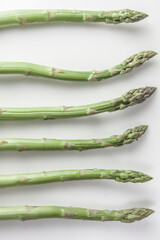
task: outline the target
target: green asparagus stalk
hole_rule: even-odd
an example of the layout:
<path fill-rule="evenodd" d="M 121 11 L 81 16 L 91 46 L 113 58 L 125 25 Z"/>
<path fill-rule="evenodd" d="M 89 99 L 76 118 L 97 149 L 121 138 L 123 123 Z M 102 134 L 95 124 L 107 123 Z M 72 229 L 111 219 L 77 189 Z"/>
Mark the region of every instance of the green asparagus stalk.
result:
<path fill-rule="evenodd" d="M 47 10 L 39 10 L 35 9 L 33 10 L 14 10 L 10 11 L 0 12 L 0 27 L 9 27 L 19 25 L 41 24 L 50 23 L 55 23 L 60 22 L 64 23 L 71 22 L 104 22 L 109 24 L 128 23 L 133 23 L 141 20 L 147 17 L 148 15 L 144 13 L 135 11 L 133 10 L 126 9 L 110 11 L 98 11 L 76 10 L 64 10 L 60 9 L 54 10 L 53 9 Z"/>
<path fill-rule="evenodd" d="M 0 62 L 0 74 L 22 74 L 28 76 L 34 76 L 55 79 L 70 81 L 99 81 L 116 76 L 117 75 L 121 75 L 127 73 L 131 71 L 135 68 L 143 64 L 143 63 L 151 58 L 157 54 L 156 52 L 152 51 L 143 51 L 128 58 L 118 65 L 115 66 L 109 69 L 100 71 L 92 70 L 94 71 L 84 71 L 86 72 L 80 71 L 74 71 L 59 69 L 57 68 L 40 65 L 24 62 Z"/>
<path fill-rule="evenodd" d="M 88 105 L 76 106 L 70 106 L 48 107 L 26 108 L 0 108 L 0 120 L 31 120 L 40 119 L 44 120 L 53 119 L 58 119 L 73 118 L 87 116 L 104 112 L 110 112 L 124 109 L 130 106 L 141 103 L 147 99 L 149 97 L 156 91 L 156 87 L 146 87 L 144 88 L 134 89 L 129 91 L 118 98 L 110 100 L 92 104 Z"/>
<path fill-rule="evenodd" d="M 39 139 L 35 139 L 13 138 L 6 138 L 0 139 L 0 151 L 33 151 L 60 150 L 77 150 L 81 151 L 84 150 L 100 148 L 104 148 L 113 146 L 115 147 L 120 146 L 125 144 L 129 144 L 133 142 L 139 138 L 144 134 L 147 129 L 148 125 L 142 125 L 135 127 L 136 128 L 126 130 L 123 134 L 119 135 L 115 135 L 108 138 L 96 139 L 71 140 L 67 139 L 45 139 L 47 138 Z"/>
<path fill-rule="evenodd" d="M 15 207 L 9 206 L 11 207 L 0 207 L 0 220 L 21 220 L 23 221 L 36 219 L 55 218 L 77 219 L 85 220 L 106 221 L 119 221 L 125 223 L 131 223 L 137 221 L 139 221 L 147 217 L 153 213 L 154 213 L 154 211 L 150 209 L 144 208 L 136 208 L 120 210 L 101 210 L 82 208 L 65 207 L 59 206 L 13 206 Z"/>
<path fill-rule="evenodd" d="M 147 175 L 140 172 L 129 170 L 117 170 L 113 169 L 109 170 L 101 169 L 76 169 L 74 170 L 70 170 L 50 171 L 46 172 L 46 171 L 35 173 L 14 174 L 6 175 L 0 175 L 0 188 L 10 187 L 23 186 L 29 185 L 42 184 L 56 182 L 72 181 L 79 180 L 83 180 L 102 179 L 111 179 L 116 181 L 119 182 L 127 183 L 128 182 L 137 183 L 141 182 L 141 183 L 149 181 L 153 178 Z"/>

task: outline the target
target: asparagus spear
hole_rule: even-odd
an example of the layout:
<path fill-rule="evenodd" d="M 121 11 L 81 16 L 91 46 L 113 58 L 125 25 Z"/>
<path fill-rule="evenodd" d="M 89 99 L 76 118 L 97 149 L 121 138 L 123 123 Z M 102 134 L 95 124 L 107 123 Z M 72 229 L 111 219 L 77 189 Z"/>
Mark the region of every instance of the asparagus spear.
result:
<path fill-rule="evenodd" d="M 101 169 L 77 169 L 73 170 L 49 171 L 47 172 L 45 171 L 37 173 L 12 174 L 8 175 L 0 175 L 0 188 L 8 187 L 12 187 L 29 185 L 42 184 L 54 182 L 62 182 L 67 181 L 82 180 L 103 179 L 112 179 L 118 182 L 122 182 L 125 183 L 129 182 L 136 183 L 141 182 L 141 183 L 149 181 L 153 178 L 147 175 L 140 172 L 129 170 L 117 170 L 113 169 L 109 170 Z"/>
<path fill-rule="evenodd" d="M 126 223 L 131 223 L 137 221 L 139 221 L 147 217 L 153 213 L 154 213 L 154 211 L 150 209 L 144 208 L 136 208 L 120 210 L 99 210 L 83 208 L 64 207 L 60 206 L 13 206 L 15 207 L 9 206 L 11 207 L 0 207 L 0 220 L 21 220 L 23 221 L 36 219 L 53 218 L 79 219 L 84 220 L 108 221 L 120 221 Z"/>
<path fill-rule="evenodd" d="M 47 138 L 39 139 L 34 139 L 14 138 L 6 138 L 0 139 L 0 151 L 34 151 L 59 150 L 77 150 L 81 151 L 84 150 L 100 148 L 104 148 L 114 146 L 114 147 L 132 143 L 143 135 L 147 129 L 148 125 L 142 125 L 135 127 L 136 128 L 126 130 L 123 134 L 119 135 L 115 135 L 108 138 L 96 139 L 71 140 L 65 139 L 45 139 Z"/>
<path fill-rule="evenodd" d="M 7 108 L 1 107 L 0 112 L 0 120 L 26 120 L 41 119 L 45 120 L 52 119 L 59 119 L 72 118 L 86 116 L 100 113 L 108 111 L 109 112 L 115 111 L 117 110 L 121 110 L 133 105 L 141 103 L 147 99 L 149 97 L 156 91 L 156 87 L 146 87 L 144 88 L 134 89 L 129 91 L 121 96 L 121 97 L 111 100 L 101 102 L 88 105 L 76 106 L 69 106 L 49 107 L 27 108 Z"/>
<path fill-rule="evenodd" d="M 142 51 L 128 58 L 118 65 L 106 70 L 98 71 L 95 70 L 86 72 L 78 71 L 63 70 L 61 69 L 40 65 L 24 62 L 0 62 L 0 74 L 23 74 L 27 76 L 32 76 L 43 77 L 62 80 L 71 81 L 99 81 L 116 76 L 117 75 L 121 75 L 129 72 L 133 70 L 134 68 L 139 66 L 157 54 L 156 52 L 152 51 Z"/>
<path fill-rule="evenodd" d="M 64 10 L 60 9 L 54 10 L 53 9 L 47 10 L 40 10 L 34 9 L 32 10 L 14 10 L 10 11 L 0 12 L 0 27 L 7 27 L 19 25 L 38 24 L 50 23 L 61 22 L 65 23 L 68 22 L 102 22 L 116 24 L 125 22 L 126 23 L 133 23 L 141 20 L 147 17 L 148 15 L 144 13 L 135 11 L 133 10 L 126 9 L 110 11 L 98 11 L 76 10 Z"/>

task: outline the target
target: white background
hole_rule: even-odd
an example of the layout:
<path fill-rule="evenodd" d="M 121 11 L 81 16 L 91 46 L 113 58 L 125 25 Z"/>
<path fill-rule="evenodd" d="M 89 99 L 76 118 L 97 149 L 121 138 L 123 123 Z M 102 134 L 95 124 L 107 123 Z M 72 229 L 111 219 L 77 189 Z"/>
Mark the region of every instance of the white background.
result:
<path fill-rule="evenodd" d="M 0 153 L 0 174 L 46 171 L 49 170 L 85 168 L 130 169 L 141 171 L 155 177 L 151 182 L 140 184 L 126 184 L 103 180 L 57 183 L 35 186 L 5 189 L 0 190 L 0 206 L 25 205 L 59 205 L 79 207 L 88 207 L 98 209 L 119 209 L 137 207 L 146 207 L 155 209 L 156 213 L 142 221 L 131 224 L 125 224 L 118 222 L 97 222 L 73 220 L 54 219 L 23 222 L 17 221 L 0 222 L 0 236 L 7 240 L 32 239 L 93 239 L 107 239 L 114 240 L 121 239 L 140 240 L 159 239 L 160 232 L 159 228 L 160 216 L 159 205 L 160 201 L 159 180 L 160 173 L 159 168 L 159 134 L 160 130 L 159 119 L 159 89 L 156 94 L 144 103 L 115 113 L 105 113 L 87 118 L 49 121 L 7 122 L 0 122 L 0 137 L 49 138 L 99 138 L 121 133 L 128 128 L 143 124 L 148 124 L 149 128 L 146 134 L 136 143 L 119 148 L 115 148 L 78 152 L 6 152 Z M 149 1 L 139 0 L 111 0 L 81 0 L 77 1 L 69 0 L 39 0 L 15 1 L 6 0 L 1 2 L 1 10 L 36 8 L 56 8 L 106 10 L 129 8 L 145 12 L 149 14 L 148 18 L 138 23 L 133 24 L 107 25 L 103 23 L 91 24 L 56 24 L 37 26 L 9 28 L 0 30 L 0 61 L 26 61 L 65 69 L 80 70 L 104 69 L 119 63 L 129 56 L 142 50 L 154 50 L 159 52 L 160 36 L 159 28 L 160 24 L 159 16 L 160 0 Z M 159 56 L 156 56 L 141 67 L 128 74 L 100 82 L 80 83 L 57 81 L 39 78 L 19 76 L 0 76 L 0 105 L 10 107 L 70 105 L 85 104 L 117 97 L 130 89 L 146 86 L 159 86 Z"/>

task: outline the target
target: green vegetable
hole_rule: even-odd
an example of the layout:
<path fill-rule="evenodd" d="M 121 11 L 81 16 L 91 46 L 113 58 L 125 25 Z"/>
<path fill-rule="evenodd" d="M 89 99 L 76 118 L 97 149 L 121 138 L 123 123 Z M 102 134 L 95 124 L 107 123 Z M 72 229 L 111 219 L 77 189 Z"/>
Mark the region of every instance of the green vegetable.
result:
<path fill-rule="evenodd" d="M 129 130 L 125 131 L 122 135 L 115 135 L 108 138 L 96 139 L 71 140 L 67 139 L 63 140 L 57 139 L 45 139 L 47 138 L 39 139 L 34 139 L 12 138 L 6 138 L 0 139 L 0 151 L 35 151 L 39 150 L 43 151 L 50 150 L 79 150 L 79 151 L 91 149 L 102 148 L 114 146 L 120 146 L 125 144 L 129 144 L 133 142 L 143 135 L 147 129 L 148 125 L 141 125 Z"/>
<path fill-rule="evenodd" d="M 98 81 L 113 77 L 117 75 L 121 75 L 129 72 L 133 70 L 134 68 L 139 66 L 157 54 L 156 52 L 152 51 L 143 51 L 128 58 L 118 65 L 106 70 L 98 71 L 95 70 L 86 72 L 78 71 L 76 71 L 64 70 L 51 67 L 46 67 L 46 66 L 29 63 L 23 62 L 0 62 L 0 74 L 22 74 L 28 76 L 32 76 L 43 77 L 62 80 L 71 81 Z"/>
<path fill-rule="evenodd" d="M 107 221 L 120 221 L 126 223 L 132 223 L 132 222 L 141 220 L 147 217 L 153 213 L 154 213 L 154 211 L 150 209 L 142 208 L 136 208 L 121 210 L 112 210 L 114 211 L 106 210 L 97 210 L 93 209 L 77 208 L 70 207 L 54 206 L 18 206 L 14 207 L 0 207 L 0 220 L 21 220 L 23 221 L 36 219 L 51 218 L 57 218 L 78 219 L 86 220 Z"/>
<path fill-rule="evenodd" d="M 102 22 L 116 24 L 125 22 L 126 23 L 133 23 L 141 20 L 147 17 L 148 15 L 144 13 L 131 10 L 127 9 L 110 11 L 97 11 L 75 10 L 65 10 L 59 9 L 55 10 L 51 9 L 47 10 L 40 10 L 34 9 L 32 10 L 14 10 L 10 11 L 0 12 L 0 27 L 7 27 L 19 25 L 41 24 L 48 23 L 53 23 L 60 22 L 64 23 L 71 22 Z"/>
<path fill-rule="evenodd" d="M 142 182 L 140 183 L 145 182 L 150 180 L 153 179 L 149 176 L 140 172 L 129 170 L 117 170 L 113 169 L 109 170 L 101 169 L 77 169 L 73 170 L 67 170 L 53 171 L 45 172 L 45 171 L 37 173 L 12 174 L 8 175 L 0 175 L 0 188 L 9 187 L 28 185 L 42 184 L 54 182 L 72 181 L 77 180 L 83 180 L 102 179 L 112 179 L 118 182 L 124 182 L 122 183 L 130 182 L 135 183 Z"/>
<path fill-rule="evenodd" d="M 86 116 L 100 113 L 108 111 L 109 112 L 115 111 L 117 110 L 121 110 L 133 105 L 141 103 L 144 101 L 154 93 L 156 89 L 155 87 L 147 87 L 143 88 L 135 89 L 129 91 L 121 96 L 121 97 L 111 100 L 101 102 L 88 105 L 76 106 L 69 106 L 49 107 L 27 108 L 0 108 L 0 120 L 26 120 L 41 119 L 45 120 L 50 119 L 72 118 Z"/>

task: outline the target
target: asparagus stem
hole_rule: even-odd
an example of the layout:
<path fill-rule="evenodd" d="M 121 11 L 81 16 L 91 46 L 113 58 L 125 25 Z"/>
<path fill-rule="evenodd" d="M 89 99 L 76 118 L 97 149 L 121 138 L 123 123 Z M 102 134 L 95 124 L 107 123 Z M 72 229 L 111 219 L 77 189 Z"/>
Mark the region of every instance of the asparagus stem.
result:
<path fill-rule="evenodd" d="M 87 116 L 104 112 L 110 112 L 124 109 L 130 106 L 141 103 L 147 99 L 149 97 L 156 91 L 156 87 L 144 87 L 146 88 L 133 89 L 124 94 L 120 97 L 115 99 L 101 102 L 88 105 L 76 106 L 69 106 L 49 107 L 27 108 L 0 108 L 0 120 L 31 120 L 40 119 L 44 120 L 53 119 L 58 119 L 73 118 Z"/>
<path fill-rule="evenodd" d="M 116 24 L 125 22 L 126 23 L 133 23 L 141 20 L 147 17 L 148 15 L 144 13 L 135 11 L 133 10 L 126 9 L 110 11 L 97 11 L 75 10 L 64 10 L 60 9 L 54 10 L 53 9 L 47 10 L 37 10 L 33 9 L 35 10 L 14 10 L 10 11 L 0 12 L 0 27 L 7 27 L 19 25 L 41 24 L 48 23 L 52 23 L 61 22 L 65 23 L 70 22 L 104 22 L 110 24 Z"/>
<path fill-rule="evenodd" d="M 131 223 L 137 221 L 139 221 L 147 217 L 153 213 L 154 213 L 154 211 L 150 209 L 144 208 L 136 208 L 121 210 L 99 210 L 83 208 L 64 207 L 60 206 L 17 206 L 11 207 L 13 206 L 9 207 L 0 207 L 0 220 L 21 220 L 23 221 L 36 219 L 53 218 L 79 219 L 84 220 L 108 221 L 120 221 L 126 223 Z"/>
<path fill-rule="evenodd" d="M 76 71 L 64 70 L 51 67 L 24 62 L 0 62 L 0 74 L 22 74 L 28 76 L 32 76 L 43 77 L 62 80 L 71 81 L 99 81 L 116 76 L 117 75 L 121 75 L 129 72 L 133 69 L 143 64 L 143 63 L 151 58 L 157 54 L 156 52 L 152 51 L 143 51 L 128 58 L 118 65 L 106 70 L 98 71 L 95 70 L 86 72 L 78 71 Z"/>
<path fill-rule="evenodd" d="M 96 139 L 71 140 L 67 139 L 45 139 L 47 138 L 39 139 L 34 139 L 14 138 L 6 138 L 0 139 L 0 151 L 34 151 L 59 150 L 77 150 L 81 151 L 84 150 L 100 148 L 104 148 L 114 146 L 114 147 L 132 143 L 143 135 L 147 129 L 148 125 L 142 125 L 135 127 L 136 128 L 126 130 L 123 134 L 119 135 L 115 135 L 108 138 Z"/>
<path fill-rule="evenodd" d="M 77 180 L 83 180 L 102 179 L 111 179 L 116 181 L 119 182 L 127 183 L 128 182 L 137 183 L 141 182 L 141 183 L 149 181 L 153 178 L 147 175 L 140 172 L 129 170 L 117 170 L 113 169 L 109 170 L 101 169 L 76 169 L 74 170 L 70 170 L 50 171 L 46 172 L 46 171 L 35 173 L 14 174 L 6 175 L 0 175 L 0 188 L 9 187 L 24 186 L 29 185 L 42 184 L 56 182 L 72 181 Z"/>

